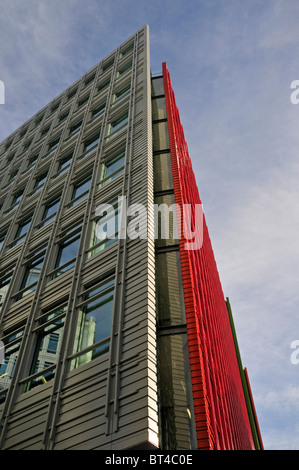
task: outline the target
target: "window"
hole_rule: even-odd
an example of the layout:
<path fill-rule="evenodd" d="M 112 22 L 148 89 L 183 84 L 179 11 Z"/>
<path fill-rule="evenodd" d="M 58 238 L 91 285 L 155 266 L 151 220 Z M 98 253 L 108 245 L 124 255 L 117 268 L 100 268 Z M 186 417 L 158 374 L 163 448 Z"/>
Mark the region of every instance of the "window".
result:
<path fill-rule="evenodd" d="M 14 371 L 16 362 L 18 357 L 21 344 L 24 333 L 24 327 L 19 327 L 6 334 L 2 339 L 5 347 L 5 362 L 2 364 L 0 364 L 0 404 L 2 404 L 5 400 L 7 392 L 7 388 L 9 387 Z"/>
<path fill-rule="evenodd" d="M 42 217 L 42 221 L 39 226 L 42 227 L 44 226 L 54 218 L 58 209 L 60 202 L 60 197 L 62 196 L 59 196 L 49 202 L 45 207 Z"/>
<path fill-rule="evenodd" d="M 127 126 L 128 122 L 128 111 L 126 112 L 117 118 L 111 121 L 108 125 L 108 136 L 113 136 L 117 134 L 121 131 Z"/>
<path fill-rule="evenodd" d="M 18 169 L 14 169 L 14 170 L 10 172 L 8 182 L 8 184 L 12 182 L 15 178 L 18 173 Z"/>
<path fill-rule="evenodd" d="M 39 324 L 34 331 L 36 338 L 33 357 L 29 373 L 31 378 L 26 380 L 25 391 L 28 391 L 37 386 L 46 383 L 54 377 L 56 365 L 59 357 L 64 326 L 67 309 L 67 305 L 62 305 L 50 310 L 46 315 L 44 314 L 40 317 Z"/>
<path fill-rule="evenodd" d="M 72 137 L 78 134 L 80 131 L 82 124 L 82 119 L 80 119 L 80 120 L 73 124 L 70 128 L 69 138 L 70 137 Z"/>
<path fill-rule="evenodd" d="M 48 147 L 48 151 L 47 155 L 49 155 L 54 152 L 57 148 L 59 144 L 60 139 L 60 135 L 59 137 L 55 139 L 51 142 L 50 142 Z"/>
<path fill-rule="evenodd" d="M 106 102 L 104 102 L 102 103 L 96 107 L 91 111 L 91 119 L 94 120 L 98 118 L 103 115 L 106 106 Z"/>
<path fill-rule="evenodd" d="M 8 156 L 7 159 L 7 164 L 9 164 L 13 159 L 15 155 L 15 152 L 14 152 Z"/>
<path fill-rule="evenodd" d="M 44 259 L 44 254 L 40 254 L 37 258 L 27 263 L 25 270 L 24 276 L 20 288 L 20 293 L 16 295 L 16 300 L 19 300 L 25 296 L 35 291 L 37 283 L 39 279 Z"/>
<path fill-rule="evenodd" d="M 59 108 L 60 102 L 58 102 L 54 104 L 53 105 L 51 108 L 51 113 L 53 113 Z"/>
<path fill-rule="evenodd" d="M 92 74 L 88 77 L 86 78 L 84 83 L 85 85 L 86 86 L 93 81 L 95 77 L 95 73 Z"/>
<path fill-rule="evenodd" d="M 154 187 L 155 191 L 172 190 L 173 188 L 173 181 L 172 172 L 171 157 L 169 151 L 164 153 L 154 154 Z"/>
<path fill-rule="evenodd" d="M 76 94 L 77 90 L 77 88 L 75 88 L 69 92 L 68 95 L 68 99 L 70 99 Z"/>
<path fill-rule="evenodd" d="M 24 190 L 23 189 L 19 191 L 14 194 L 11 206 L 11 209 L 17 205 L 20 201 L 23 195 Z"/>
<path fill-rule="evenodd" d="M 86 95 L 82 98 L 79 100 L 78 104 L 78 108 L 84 105 L 88 102 L 89 98 L 89 94 Z"/>
<path fill-rule="evenodd" d="M 48 171 L 47 171 L 43 173 L 36 178 L 32 193 L 34 193 L 40 190 L 43 186 L 47 178 Z"/>
<path fill-rule="evenodd" d="M 104 186 L 106 184 L 110 182 L 123 173 L 124 169 L 125 157 L 125 150 L 122 150 L 111 158 L 102 164 L 100 182 L 100 186 Z"/>
<path fill-rule="evenodd" d="M 117 240 L 118 236 L 118 227 L 119 223 L 118 219 L 119 213 L 118 198 L 116 197 L 113 201 L 104 205 L 103 209 L 103 213 L 96 217 L 93 223 L 91 239 L 90 244 L 90 256 L 95 254 L 109 246 Z"/>
<path fill-rule="evenodd" d="M 109 348 L 113 307 L 114 289 L 114 277 L 110 277 L 105 279 L 97 285 L 87 289 L 79 308 L 77 327 L 73 352 L 75 356 L 72 361 L 71 365 L 71 369 L 78 367 L 108 352 Z"/>
<path fill-rule="evenodd" d="M 106 88 L 110 83 L 110 76 L 109 78 L 101 82 L 98 87 L 98 91 L 100 92 Z"/>
<path fill-rule="evenodd" d="M 10 283 L 12 279 L 13 275 L 13 268 L 11 267 L 9 267 L 1 274 L 0 279 L 0 289 L 1 301 L 1 305 L 2 305 L 4 301 L 8 291 Z M 0 309 L 1 311 L 1 306 Z"/>
<path fill-rule="evenodd" d="M 69 110 L 66 111 L 59 116 L 58 124 L 59 124 L 66 120 L 68 116 L 69 112 Z"/>
<path fill-rule="evenodd" d="M 123 49 L 123 51 L 121 51 L 120 57 L 122 57 L 132 52 L 134 47 L 134 44 L 132 44 Z"/>
<path fill-rule="evenodd" d="M 58 253 L 56 259 L 55 265 L 54 267 L 55 271 L 52 276 L 52 278 L 55 278 L 66 272 L 71 269 L 75 266 L 76 259 L 79 247 L 81 232 L 76 232 L 67 238 L 59 244 Z"/>
<path fill-rule="evenodd" d="M 38 158 L 39 154 L 38 152 L 37 154 L 36 154 L 33 156 L 29 158 L 27 169 L 32 168 L 36 162 Z"/>
<path fill-rule="evenodd" d="M 103 72 L 107 70 L 113 65 L 114 61 L 114 56 L 113 58 L 109 60 L 104 64 L 102 68 Z"/>
<path fill-rule="evenodd" d="M 119 102 L 127 96 L 129 95 L 131 86 L 129 82 L 128 84 L 123 87 L 115 92 L 113 96 L 113 103 L 117 103 Z"/>
<path fill-rule="evenodd" d="M 30 147 L 32 140 L 33 139 L 28 139 L 30 140 L 26 141 L 23 147 L 24 150 L 26 150 Z"/>
<path fill-rule="evenodd" d="M 100 135 L 100 131 L 99 130 L 96 134 L 89 138 L 85 140 L 84 144 L 83 153 L 82 157 L 85 157 L 89 155 L 94 151 L 95 151 L 98 145 Z"/>
<path fill-rule="evenodd" d="M 72 194 L 71 199 L 71 203 L 70 201 L 69 207 L 73 206 L 74 204 L 78 202 L 85 197 L 86 197 L 89 191 L 91 180 L 91 175 L 88 175 L 74 185 Z"/>
<path fill-rule="evenodd" d="M 46 127 L 42 129 L 41 133 L 41 137 L 45 136 L 48 132 L 50 128 L 50 125 L 46 126 Z"/>
<path fill-rule="evenodd" d="M 11 246 L 15 246 L 25 238 L 26 234 L 31 223 L 32 217 L 31 215 L 30 217 L 28 217 L 21 222 L 19 223 L 18 228 L 15 235 L 14 240 L 14 241 L 11 245 Z"/>
<path fill-rule="evenodd" d="M 128 62 L 128 63 L 119 68 L 119 70 L 117 72 L 117 78 L 119 78 L 125 74 L 126 72 L 132 68 L 132 62 Z"/>
<path fill-rule="evenodd" d="M 6 237 L 6 231 L 5 233 L 1 233 L 0 236 L 0 250 L 2 246 Z"/>
<path fill-rule="evenodd" d="M 59 160 L 58 169 L 58 173 L 60 174 L 66 170 L 66 169 L 70 167 L 70 164 L 73 156 L 73 152 L 70 152 L 69 154 Z"/>

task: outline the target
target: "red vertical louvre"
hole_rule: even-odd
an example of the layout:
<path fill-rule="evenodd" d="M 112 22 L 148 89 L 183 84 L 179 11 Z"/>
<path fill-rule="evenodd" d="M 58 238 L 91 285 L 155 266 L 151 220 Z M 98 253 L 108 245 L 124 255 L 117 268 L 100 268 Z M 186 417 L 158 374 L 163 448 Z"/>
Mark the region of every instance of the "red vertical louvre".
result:
<path fill-rule="evenodd" d="M 229 317 L 205 220 L 203 217 L 203 242 L 200 249 L 186 251 L 183 228 L 181 229 L 180 250 L 189 347 L 190 363 L 198 448 L 211 450 L 216 449 L 254 449 L 254 445 L 241 380 Z M 183 215 L 183 204 L 201 204 L 200 198 L 187 147 L 166 63 L 163 63 L 163 76 L 174 187 L 175 201 L 180 207 Z"/>

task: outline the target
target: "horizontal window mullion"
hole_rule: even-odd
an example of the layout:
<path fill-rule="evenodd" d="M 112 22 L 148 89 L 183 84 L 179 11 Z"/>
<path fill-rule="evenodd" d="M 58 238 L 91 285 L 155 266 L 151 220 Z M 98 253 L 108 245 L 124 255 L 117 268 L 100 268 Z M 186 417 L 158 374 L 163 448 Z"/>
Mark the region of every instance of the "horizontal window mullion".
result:
<path fill-rule="evenodd" d="M 65 318 L 66 314 L 65 312 L 55 317 L 48 321 L 39 325 L 32 330 L 32 332 L 38 332 L 46 328 L 55 322 L 63 318 Z M 60 323 L 62 324 L 54 325 L 53 324 L 53 329 L 50 330 L 45 332 L 45 336 L 51 333 L 57 329 L 64 327 L 64 323 Z"/>
<path fill-rule="evenodd" d="M 28 376 L 23 379 L 21 379 L 19 383 L 21 384 L 26 383 L 39 377 L 44 375 L 46 373 L 56 369 L 57 365 L 58 364 L 54 364 L 50 366 L 45 368 L 41 371 L 30 375 L 31 376 Z"/>
<path fill-rule="evenodd" d="M 98 343 L 94 343 L 86 348 L 83 349 L 74 353 L 67 358 L 68 360 L 72 360 L 91 351 L 96 348 L 109 342 L 110 342 L 110 336 L 106 338 L 97 342 Z"/>

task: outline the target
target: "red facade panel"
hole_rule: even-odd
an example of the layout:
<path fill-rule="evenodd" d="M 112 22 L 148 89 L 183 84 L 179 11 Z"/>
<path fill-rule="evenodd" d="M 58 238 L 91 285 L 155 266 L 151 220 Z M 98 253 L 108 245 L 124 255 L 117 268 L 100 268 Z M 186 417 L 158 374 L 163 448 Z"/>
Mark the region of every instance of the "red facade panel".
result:
<path fill-rule="evenodd" d="M 191 374 L 198 445 L 198 449 L 222 450 L 254 449 L 254 445 L 236 354 L 228 313 L 205 220 L 203 216 L 203 242 L 200 249 L 185 250 L 186 237 L 182 226 L 180 241 L 180 251 L 189 348 Z M 200 198 L 179 115 L 166 63 L 163 63 L 163 75 L 170 146 L 175 196 L 175 202 L 180 206 L 182 214 L 184 204 L 201 204 Z"/>

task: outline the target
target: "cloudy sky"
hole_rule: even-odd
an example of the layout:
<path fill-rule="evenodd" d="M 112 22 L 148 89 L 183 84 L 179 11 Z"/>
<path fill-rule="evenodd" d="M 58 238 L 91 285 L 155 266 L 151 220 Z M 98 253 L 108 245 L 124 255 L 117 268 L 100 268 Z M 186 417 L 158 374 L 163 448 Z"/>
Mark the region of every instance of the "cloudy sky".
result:
<path fill-rule="evenodd" d="M 299 242 L 299 106 L 291 102 L 291 82 L 299 79 L 299 2 L 295 0 L 116 0 L 112 2 L 101 0 L 0 0 L 0 80 L 5 84 L 5 104 L 0 104 L 0 142 L 144 24 L 150 26 L 152 73 L 160 72 L 163 60 L 167 62 L 205 212 L 225 296 L 229 297 L 232 306 L 243 363 L 248 368 L 265 449 L 299 449 L 299 364 L 291 363 L 291 343 L 299 338 Z"/>

